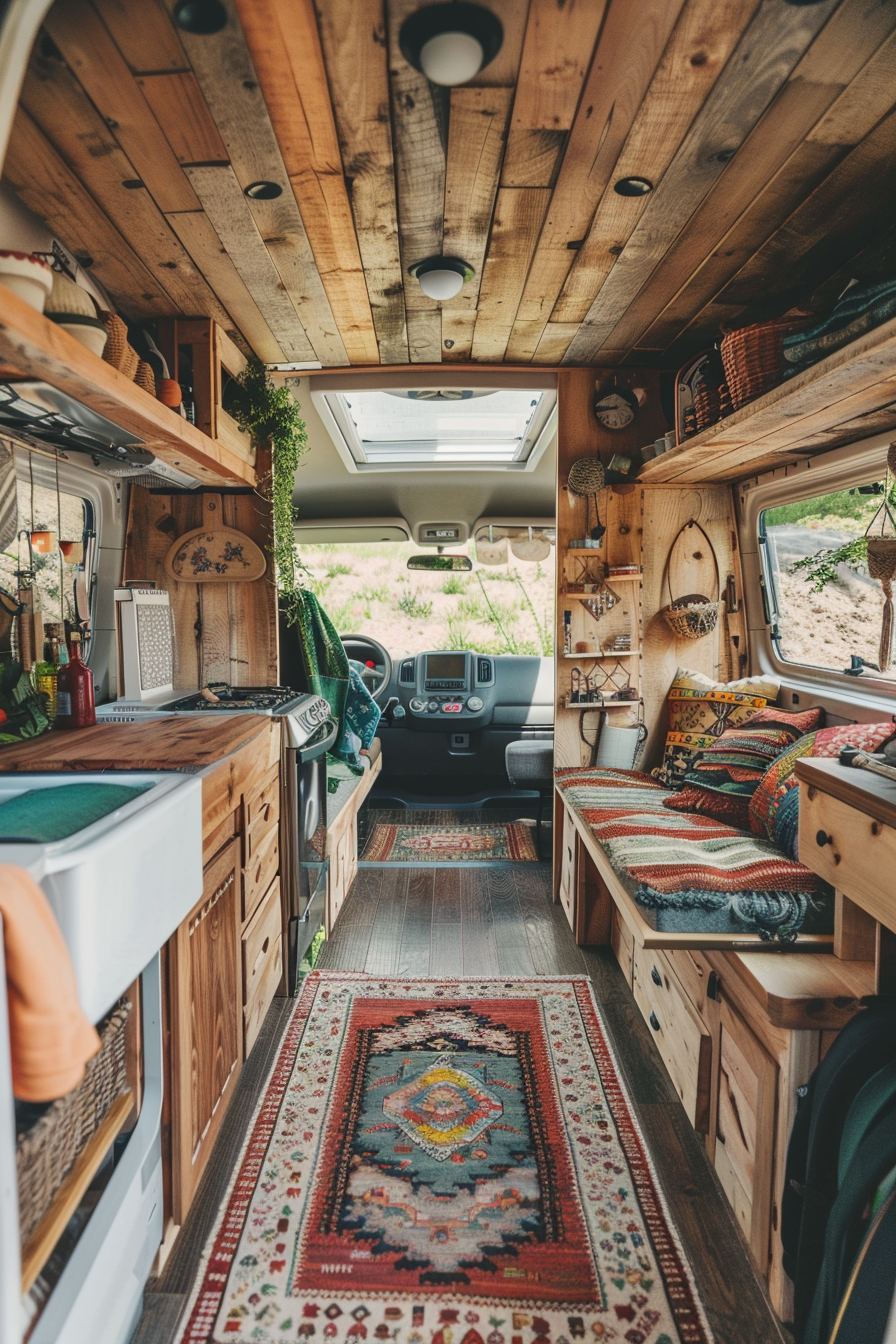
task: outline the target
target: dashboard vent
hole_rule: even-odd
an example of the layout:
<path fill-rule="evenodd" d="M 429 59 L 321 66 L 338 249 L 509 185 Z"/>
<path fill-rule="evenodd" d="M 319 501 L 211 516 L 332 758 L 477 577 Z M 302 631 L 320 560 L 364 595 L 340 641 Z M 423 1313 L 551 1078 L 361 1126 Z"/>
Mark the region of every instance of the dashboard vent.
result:
<path fill-rule="evenodd" d="M 414 685 L 414 659 L 406 659 L 400 664 L 399 680 L 400 684 L 405 684 Z"/>
<path fill-rule="evenodd" d="M 486 657 L 477 657 L 477 671 L 476 675 L 477 683 L 481 685 L 486 684 L 490 684 L 494 679 L 494 667 L 491 659 Z"/>

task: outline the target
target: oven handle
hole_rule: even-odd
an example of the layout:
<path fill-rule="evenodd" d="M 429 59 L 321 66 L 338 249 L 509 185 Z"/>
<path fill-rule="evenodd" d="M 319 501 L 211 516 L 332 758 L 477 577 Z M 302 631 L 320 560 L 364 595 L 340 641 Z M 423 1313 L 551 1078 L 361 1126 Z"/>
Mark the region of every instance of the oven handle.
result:
<path fill-rule="evenodd" d="M 338 721 L 330 719 L 315 734 L 306 745 L 297 749 L 297 756 L 300 764 L 316 759 L 330 750 L 336 739 L 338 731 Z M 322 738 L 321 733 L 326 733 Z"/>

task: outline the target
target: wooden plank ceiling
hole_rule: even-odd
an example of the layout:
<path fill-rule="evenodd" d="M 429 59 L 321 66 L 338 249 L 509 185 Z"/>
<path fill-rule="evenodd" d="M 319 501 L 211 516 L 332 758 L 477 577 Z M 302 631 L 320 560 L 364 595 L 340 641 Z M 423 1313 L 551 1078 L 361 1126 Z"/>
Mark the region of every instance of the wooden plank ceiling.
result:
<path fill-rule="evenodd" d="M 421 0 L 287 0 L 226 0 L 229 24 L 212 37 L 181 33 L 169 15 L 175 0 L 56 0 L 32 56 L 5 166 L 5 181 L 94 272 L 127 317 L 212 316 L 267 362 L 318 361 L 325 366 L 457 362 L 560 364 L 675 363 L 729 325 L 835 295 L 846 279 L 892 264 L 892 184 L 896 158 L 896 0 L 827 0 L 811 5 L 760 0 L 486 0 L 504 24 L 504 45 L 494 62 L 466 87 L 434 88 L 400 56 L 397 31 Z M 441 304 L 426 299 L 406 268 L 441 252 L 464 257 L 476 271 L 457 299 Z M 613 184 L 634 174 L 655 184 L 646 197 L 620 196 Z M 277 200 L 248 199 L 244 189 L 262 179 L 283 187 Z"/>

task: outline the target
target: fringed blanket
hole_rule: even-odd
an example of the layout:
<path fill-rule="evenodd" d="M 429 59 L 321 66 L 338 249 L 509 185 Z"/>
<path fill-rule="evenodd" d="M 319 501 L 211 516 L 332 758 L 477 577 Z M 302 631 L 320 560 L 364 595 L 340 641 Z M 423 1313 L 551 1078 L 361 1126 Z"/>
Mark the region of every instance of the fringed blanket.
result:
<path fill-rule="evenodd" d="M 568 769 L 558 770 L 556 782 L 570 808 L 587 824 L 618 877 L 655 927 L 667 931 L 757 933 L 764 939 L 793 943 L 800 932 L 831 933 L 833 926 L 832 890 L 804 866 L 783 855 L 769 842 L 700 814 L 673 812 L 662 805 L 670 791 L 639 771 Z"/>

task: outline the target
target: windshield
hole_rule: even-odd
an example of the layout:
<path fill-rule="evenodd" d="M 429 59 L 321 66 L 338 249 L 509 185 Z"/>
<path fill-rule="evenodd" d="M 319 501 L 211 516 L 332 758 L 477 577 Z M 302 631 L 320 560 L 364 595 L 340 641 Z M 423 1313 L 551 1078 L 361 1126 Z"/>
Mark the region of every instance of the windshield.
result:
<path fill-rule="evenodd" d="M 306 570 L 305 583 L 316 593 L 339 633 L 368 635 L 383 644 L 394 658 L 431 650 L 469 650 L 491 654 L 532 654 L 549 657 L 553 652 L 555 549 L 541 560 L 522 560 L 505 546 L 497 564 L 481 563 L 474 543 L 448 554 L 467 553 L 473 562 L 472 573 L 430 573 L 406 570 L 408 556 L 422 552 L 415 543 L 379 543 L 301 544 L 299 553 Z"/>

